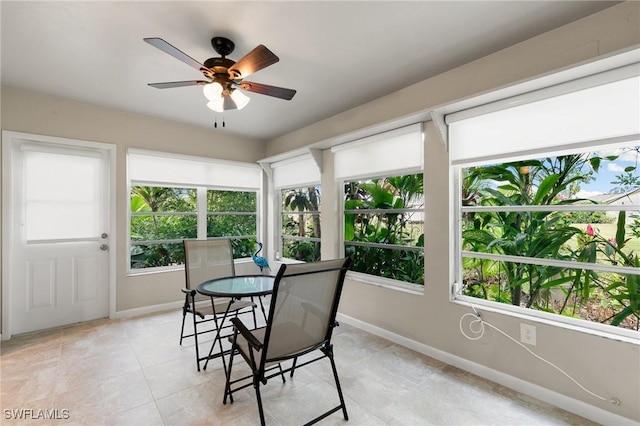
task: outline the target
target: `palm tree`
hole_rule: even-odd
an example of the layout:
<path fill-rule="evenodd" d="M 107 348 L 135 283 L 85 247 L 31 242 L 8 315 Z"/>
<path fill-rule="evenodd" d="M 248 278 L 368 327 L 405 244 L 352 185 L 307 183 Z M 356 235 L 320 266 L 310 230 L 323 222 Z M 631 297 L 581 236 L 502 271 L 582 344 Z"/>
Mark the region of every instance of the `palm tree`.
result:
<path fill-rule="evenodd" d="M 290 190 L 286 195 L 284 199 L 284 207 L 292 211 L 304 212 L 305 211 L 318 211 L 319 199 L 319 191 L 314 187 L 308 187 L 306 191 L 299 189 Z M 302 237 L 306 236 L 306 221 L 303 213 L 298 214 L 298 235 Z M 313 233 L 315 237 L 320 237 L 320 224 L 318 214 L 313 214 Z"/>

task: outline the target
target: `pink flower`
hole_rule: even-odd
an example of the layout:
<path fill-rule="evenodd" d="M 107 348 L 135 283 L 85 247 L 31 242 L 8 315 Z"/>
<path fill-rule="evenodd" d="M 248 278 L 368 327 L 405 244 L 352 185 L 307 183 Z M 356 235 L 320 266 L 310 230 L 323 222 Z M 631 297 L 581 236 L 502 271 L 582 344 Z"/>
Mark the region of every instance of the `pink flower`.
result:
<path fill-rule="evenodd" d="M 590 236 L 594 236 L 594 231 L 593 227 L 589 224 L 588 224 L 586 229 L 586 233 Z"/>
<path fill-rule="evenodd" d="M 611 245 L 615 247 L 616 246 L 616 242 L 615 238 L 609 238 L 608 241 Z"/>

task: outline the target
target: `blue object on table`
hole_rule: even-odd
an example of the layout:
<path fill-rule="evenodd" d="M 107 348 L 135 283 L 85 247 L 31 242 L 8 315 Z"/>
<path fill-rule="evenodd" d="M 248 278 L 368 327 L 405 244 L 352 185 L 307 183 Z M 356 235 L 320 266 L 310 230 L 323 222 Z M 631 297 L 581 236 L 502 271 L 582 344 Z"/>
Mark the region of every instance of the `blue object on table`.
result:
<path fill-rule="evenodd" d="M 259 249 L 254 253 L 252 257 L 255 264 L 259 267 L 261 272 L 265 269 L 265 268 L 270 270 L 270 268 L 268 262 L 264 257 L 258 256 L 258 253 L 262 250 L 263 246 L 262 242 L 258 242 Z"/>

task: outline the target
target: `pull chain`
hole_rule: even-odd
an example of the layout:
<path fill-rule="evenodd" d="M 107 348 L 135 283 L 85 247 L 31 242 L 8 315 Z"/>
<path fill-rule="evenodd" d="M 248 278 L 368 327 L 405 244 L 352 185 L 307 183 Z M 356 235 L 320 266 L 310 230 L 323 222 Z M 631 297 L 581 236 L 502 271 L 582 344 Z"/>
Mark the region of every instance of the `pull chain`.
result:
<path fill-rule="evenodd" d="M 214 116 L 214 128 L 216 128 L 218 127 L 217 120 L 217 116 L 218 115 Z M 224 114 L 222 117 L 222 127 L 224 128 L 226 125 L 224 117 Z"/>

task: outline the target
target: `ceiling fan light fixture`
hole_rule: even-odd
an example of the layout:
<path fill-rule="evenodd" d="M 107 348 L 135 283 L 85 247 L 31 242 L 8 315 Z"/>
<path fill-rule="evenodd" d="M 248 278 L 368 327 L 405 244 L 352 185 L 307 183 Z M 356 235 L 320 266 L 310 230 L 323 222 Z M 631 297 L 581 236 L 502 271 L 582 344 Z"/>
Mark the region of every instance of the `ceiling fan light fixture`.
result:
<path fill-rule="evenodd" d="M 208 102 L 207 105 L 208 108 L 216 112 L 223 113 L 224 111 L 223 98 L 221 97 L 217 100 Z"/>
<path fill-rule="evenodd" d="M 221 84 L 217 82 L 212 82 L 212 83 L 204 85 L 203 90 L 204 95 L 209 101 L 206 106 L 214 111 L 222 113 L 226 110 L 233 109 L 239 110 L 245 107 L 249 103 L 250 98 L 238 90 L 229 89 L 225 90 Z M 229 105 L 229 100 L 227 100 L 227 104 L 225 108 L 225 93 L 228 99 L 230 97 L 233 102 Z"/>
<path fill-rule="evenodd" d="M 230 96 L 233 99 L 237 106 L 237 109 L 240 110 L 244 108 L 249 102 L 250 98 L 243 93 L 238 90 L 233 90 L 233 91 Z"/>
<path fill-rule="evenodd" d="M 214 82 L 209 84 L 204 85 L 203 90 L 205 97 L 210 101 L 216 101 L 221 99 L 222 95 L 223 89 L 222 85 L 217 82 Z"/>

